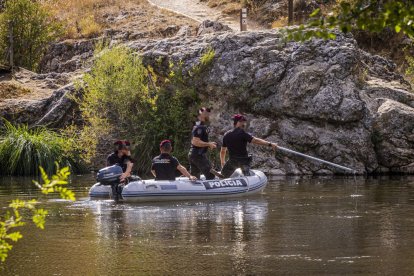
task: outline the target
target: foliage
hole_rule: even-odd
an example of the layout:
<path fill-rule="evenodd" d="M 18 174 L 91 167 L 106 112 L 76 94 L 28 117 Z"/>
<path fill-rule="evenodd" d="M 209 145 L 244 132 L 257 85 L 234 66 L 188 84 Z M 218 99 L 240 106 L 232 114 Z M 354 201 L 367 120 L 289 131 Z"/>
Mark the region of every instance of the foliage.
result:
<path fill-rule="evenodd" d="M 109 133 L 116 133 L 118 137 L 131 140 L 135 146 L 134 155 L 137 160 L 137 168 L 140 173 L 148 173 L 152 158 L 159 153 L 159 142 L 164 139 L 169 139 L 173 141 L 174 153 L 180 160 L 186 160 L 186 157 L 190 139 L 190 130 L 195 117 L 191 116 L 196 111 L 199 98 L 194 88 L 188 85 L 189 79 L 193 80 L 212 63 L 215 53 L 213 49 L 207 49 L 200 59 L 200 62 L 189 70 L 185 70 L 182 62 L 170 63 L 168 77 L 164 79 L 155 75 L 153 68 L 144 66 L 140 57 L 122 45 L 109 49 L 104 49 L 96 53 L 95 63 L 90 73 L 86 74 L 81 85 L 84 90 L 82 98 L 78 99 L 83 116 L 87 123 L 78 135 L 79 140 L 78 144 L 85 148 L 89 158 L 94 155 L 99 138 Z M 92 132 L 94 144 L 89 141 Z M 162 83 L 160 87 L 155 86 L 157 82 Z"/>
<path fill-rule="evenodd" d="M 100 138 L 114 131 L 119 132 L 123 135 L 127 132 L 132 133 L 138 133 L 138 125 L 132 122 L 137 122 L 139 118 L 143 118 L 152 111 L 155 106 L 155 99 L 150 93 L 147 84 L 148 71 L 142 63 L 141 59 L 124 46 L 118 46 L 111 49 L 107 49 L 100 45 L 97 49 L 95 54 L 96 58 L 90 73 L 85 74 L 82 81 L 78 86 L 84 90 L 83 96 L 76 99 L 79 104 L 82 115 L 86 123 L 78 134 L 77 139 L 78 146 L 83 150 L 82 157 L 88 159 L 95 155 L 95 150 Z"/>
<path fill-rule="evenodd" d="M 407 60 L 408 66 L 405 73 L 407 76 L 407 77 L 413 86 L 414 84 L 414 58 L 411 56 L 407 56 L 409 55 L 405 56 L 406 60 Z"/>
<path fill-rule="evenodd" d="M 13 247 L 12 242 L 16 242 L 22 238 L 22 234 L 15 229 L 26 225 L 30 219 L 39 229 L 44 229 L 46 215 L 48 214 L 47 210 L 35 207 L 39 202 L 35 199 L 23 201 L 25 200 L 14 199 L 9 205 L 9 208 L 4 215 L 1 216 L 0 223 L 0 259 L 3 263 L 7 257 L 9 252 Z M 42 192 L 43 194 L 56 193 L 56 192 L 60 194 L 60 198 L 75 201 L 75 194 L 64 186 L 68 184 L 67 180 L 70 174 L 69 167 L 65 167 L 60 170 L 58 165 L 56 164 L 57 169 L 56 174 L 52 176 L 52 179 L 49 178 L 44 169 L 40 166 L 41 177 L 42 175 L 43 185 L 36 181 L 32 181 Z M 23 216 L 21 210 L 26 210 L 30 211 L 31 217 Z"/>
<path fill-rule="evenodd" d="M 44 127 L 38 127 L 31 129 L 26 125 L 19 125 L 15 126 L 6 120 L 4 120 L 4 130 L 0 137 L 0 165 L 1 163 L 0 174 L 5 175 L 36 175 L 38 172 L 36 168 L 40 166 L 44 167 L 47 173 L 52 173 L 55 169 L 55 162 L 58 162 L 66 166 L 70 166 L 73 170 L 78 171 L 83 169 L 81 162 L 72 148 L 73 141 L 67 137 L 61 135 Z"/>
<path fill-rule="evenodd" d="M 32 70 L 36 70 L 44 52 L 49 43 L 55 40 L 61 35 L 63 30 L 62 26 L 42 5 L 40 1 L 24 0 L 9 0 L 5 2 L 5 8 L 0 17 L 0 57 L 5 58 L 10 45 L 9 40 L 10 26 L 12 30 L 14 65 L 26 68 Z"/>
<path fill-rule="evenodd" d="M 333 39 L 336 37 L 332 30 L 338 28 L 345 33 L 355 30 L 364 30 L 375 33 L 379 33 L 385 28 L 392 28 L 397 33 L 403 33 L 411 38 L 414 38 L 414 6 L 411 1 L 401 0 L 387 0 L 383 1 L 363 0 L 344 0 L 339 2 L 339 7 L 338 11 L 334 11 L 326 15 L 322 15 L 320 9 L 317 9 L 311 14 L 311 18 L 306 25 L 300 25 L 299 27 L 287 29 L 287 38 L 299 41 L 304 41 L 314 37 L 329 39 Z"/>
<path fill-rule="evenodd" d="M 102 28 L 96 21 L 94 16 L 92 15 L 90 15 L 83 18 L 79 21 L 79 25 L 78 27 L 82 36 L 82 37 L 86 37 L 89 38 L 94 37 L 100 34 L 102 30 Z"/>

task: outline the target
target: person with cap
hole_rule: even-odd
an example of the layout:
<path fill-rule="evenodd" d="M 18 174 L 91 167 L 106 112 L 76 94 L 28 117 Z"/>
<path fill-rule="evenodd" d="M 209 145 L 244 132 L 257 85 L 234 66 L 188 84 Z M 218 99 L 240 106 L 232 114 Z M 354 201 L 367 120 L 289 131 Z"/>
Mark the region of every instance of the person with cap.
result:
<path fill-rule="evenodd" d="M 190 175 L 186 168 L 180 164 L 178 160 L 173 156 L 171 155 L 172 147 L 170 140 L 163 140 L 160 144 L 160 155 L 155 157 L 152 161 L 151 171 L 155 178 L 155 180 L 169 180 L 174 181 L 176 176 L 177 169 L 183 175 L 194 181 L 194 180 L 198 179 L 194 176 Z"/>
<path fill-rule="evenodd" d="M 119 140 L 114 143 L 115 148 L 114 152 L 107 157 L 107 166 L 117 165 L 121 167 L 123 171 L 123 173 L 120 178 L 120 181 L 123 182 L 129 177 L 131 176 L 131 173 L 134 161 L 132 157 L 131 158 L 130 146 L 130 142 L 126 140 Z"/>
<path fill-rule="evenodd" d="M 277 144 L 270 142 L 264 140 L 253 136 L 245 131 L 246 125 L 247 120 L 245 116 L 240 114 L 233 115 L 233 121 L 234 129 L 231 130 L 225 133 L 220 153 L 220 158 L 222 169 L 221 174 L 226 178 L 230 177 L 234 172 L 237 168 L 241 168 L 244 175 L 246 176 L 250 175 L 250 166 L 252 159 L 251 155 L 248 154 L 247 149 L 247 143 L 251 143 L 259 145 L 267 146 L 275 151 L 277 148 Z M 229 158 L 226 163 L 226 156 L 228 150 L 229 152 Z"/>
<path fill-rule="evenodd" d="M 212 150 L 217 148 L 217 144 L 214 142 L 209 142 L 209 129 L 208 125 L 211 108 L 201 107 L 198 112 L 198 120 L 193 128 L 192 133 L 191 146 L 189 154 L 189 158 L 190 170 L 191 174 L 195 176 L 199 179 L 202 172 L 207 180 L 214 179 L 216 175 L 220 175 L 212 167 L 211 163 L 207 157 L 207 153 L 208 149 Z"/>

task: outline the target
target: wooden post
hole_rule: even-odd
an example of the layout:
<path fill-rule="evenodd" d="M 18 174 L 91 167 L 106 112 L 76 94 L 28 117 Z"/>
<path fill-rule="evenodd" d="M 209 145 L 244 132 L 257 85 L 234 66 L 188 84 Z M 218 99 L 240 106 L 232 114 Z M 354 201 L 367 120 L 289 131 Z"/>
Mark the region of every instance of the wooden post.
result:
<path fill-rule="evenodd" d="M 293 0 L 288 0 L 288 25 L 292 25 L 293 23 L 293 19 L 294 15 L 293 10 Z"/>
<path fill-rule="evenodd" d="M 240 30 L 243 31 L 247 31 L 247 8 L 242 8 L 240 15 Z"/>
<path fill-rule="evenodd" d="M 14 68 L 14 52 L 13 29 L 13 21 L 10 20 L 9 23 L 9 64 L 12 72 L 13 74 Z"/>

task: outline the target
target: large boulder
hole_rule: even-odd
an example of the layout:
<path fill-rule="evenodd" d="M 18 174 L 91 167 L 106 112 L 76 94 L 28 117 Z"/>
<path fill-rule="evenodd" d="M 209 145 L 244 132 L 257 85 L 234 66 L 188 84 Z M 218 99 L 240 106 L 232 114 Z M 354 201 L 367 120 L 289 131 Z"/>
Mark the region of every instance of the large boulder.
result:
<path fill-rule="evenodd" d="M 337 163 L 354 168 L 360 173 L 368 173 L 389 171 L 400 172 L 412 172 L 414 161 L 414 95 L 409 84 L 395 72 L 395 64 L 381 57 L 371 55 L 359 49 L 352 36 L 339 34 L 335 40 L 313 40 L 302 44 L 285 42 L 278 31 L 227 33 L 194 37 L 165 39 L 160 41 L 132 42 L 127 45 L 142 53 L 145 63 L 153 66 L 159 74 L 165 74 L 170 61 L 177 62 L 182 61 L 184 69 L 191 70 L 208 48 L 214 49 L 215 55 L 212 65 L 197 78 L 188 78 L 188 84 L 196 87 L 205 104 L 216 106 L 212 126 L 212 139 L 219 142 L 226 130 L 231 128 L 231 114 L 241 112 L 246 113 L 250 119 L 249 131 L 256 136 L 268 139 L 290 148 Z M 336 169 L 300 158 L 277 153 L 276 157 L 266 148 L 251 146 L 251 150 L 255 153 L 255 165 L 273 174 L 304 174 L 341 172 Z"/>
<path fill-rule="evenodd" d="M 14 123 L 22 123 L 30 125 L 41 125 L 55 128 L 59 128 L 72 123 L 80 119 L 77 105 L 73 98 L 77 92 L 72 81 L 73 79 L 70 75 L 66 74 L 51 73 L 45 74 L 38 74 L 24 69 L 20 69 L 15 73 L 8 80 L 0 82 L 0 117 L 4 118 Z"/>

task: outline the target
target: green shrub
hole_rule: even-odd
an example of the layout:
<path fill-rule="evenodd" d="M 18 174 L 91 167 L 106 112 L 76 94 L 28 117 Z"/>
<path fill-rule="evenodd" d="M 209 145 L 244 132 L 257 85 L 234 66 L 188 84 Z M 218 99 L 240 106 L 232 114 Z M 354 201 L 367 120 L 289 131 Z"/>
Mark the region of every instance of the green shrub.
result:
<path fill-rule="evenodd" d="M 86 124 L 78 135 L 78 145 L 82 148 L 85 159 L 94 157 L 98 140 L 110 133 L 115 133 L 118 138 L 131 140 L 134 145 L 134 156 L 137 160 L 136 167 L 141 175 L 149 172 L 152 158 L 159 153 L 159 142 L 164 139 L 169 139 L 173 141 L 174 153 L 185 165 L 190 144 L 190 132 L 200 100 L 194 88 L 187 85 L 187 77 L 192 78 L 211 64 L 214 57 L 214 51 L 210 49 L 200 58 L 200 64 L 195 66 L 191 72 L 184 72 L 181 62 L 177 65 L 171 64 L 169 77 L 163 81 L 158 80 L 162 87 L 155 87 L 154 83 L 157 83 L 157 77 L 151 69 L 144 66 L 140 57 L 124 46 L 119 46 L 109 49 L 105 49 L 97 52 L 95 62 L 90 72 L 84 76 L 82 86 L 84 93 L 78 100 Z"/>
<path fill-rule="evenodd" d="M 75 171 L 82 171 L 84 168 L 74 152 L 72 150 L 72 144 L 70 139 L 48 129 L 41 127 L 29 129 L 27 125 L 22 125 L 14 126 L 9 122 L 4 120 L 4 130 L 0 137 L 0 164 L 3 164 L 0 168 L 0 175 L 37 175 L 39 166 L 43 167 L 47 173 L 52 173 L 55 169 L 55 161 L 66 166 L 70 166 Z"/>
<path fill-rule="evenodd" d="M 412 85 L 414 85 L 414 58 L 410 56 L 406 55 L 406 57 L 405 57 L 408 64 L 408 66 L 405 73 L 406 75 L 406 76 L 411 84 Z"/>
<path fill-rule="evenodd" d="M 9 43 L 10 23 L 12 27 L 14 61 L 14 65 L 26 68 L 32 70 L 36 70 L 41 59 L 49 43 L 53 41 L 62 34 L 63 29 L 60 23 L 41 5 L 40 1 L 24 0 L 6 0 L 4 11 L 0 16 L 0 57 L 5 58 L 10 45 Z"/>

